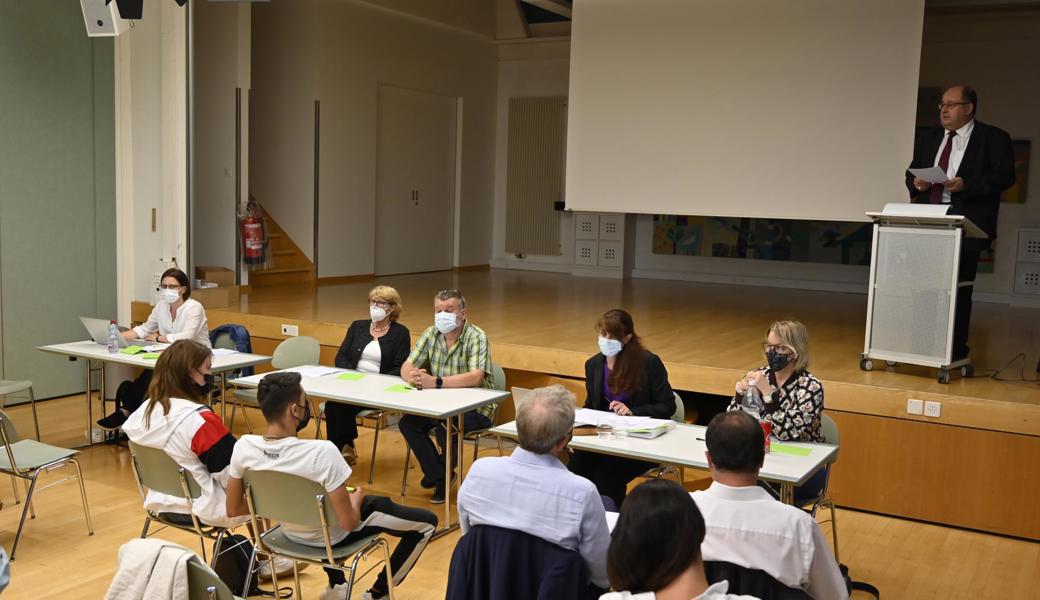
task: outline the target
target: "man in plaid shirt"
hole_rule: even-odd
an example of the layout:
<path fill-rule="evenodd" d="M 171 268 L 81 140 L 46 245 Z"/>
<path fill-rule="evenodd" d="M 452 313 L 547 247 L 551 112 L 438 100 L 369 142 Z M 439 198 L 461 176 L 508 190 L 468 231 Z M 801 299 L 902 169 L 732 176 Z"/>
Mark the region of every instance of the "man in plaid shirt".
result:
<path fill-rule="evenodd" d="M 466 320 L 466 300 L 459 290 L 442 290 L 434 297 L 435 325 L 426 329 L 401 368 L 401 375 L 404 380 L 420 389 L 478 387 L 493 388 L 489 343 L 485 332 Z M 415 415 L 404 415 L 399 424 L 399 428 L 417 459 L 423 472 L 422 487 L 435 489 L 430 501 L 435 504 L 443 503 L 445 498 L 445 455 L 429 438 L 429 430 L 434 429 L 440 449 L 445 447 L 446 432 L 443 421 Z M 465 431 L 491 427 L 492 403 L 462 415 Z M 455 452 L 452 457 L 452 470 L 458 461 Z"/>

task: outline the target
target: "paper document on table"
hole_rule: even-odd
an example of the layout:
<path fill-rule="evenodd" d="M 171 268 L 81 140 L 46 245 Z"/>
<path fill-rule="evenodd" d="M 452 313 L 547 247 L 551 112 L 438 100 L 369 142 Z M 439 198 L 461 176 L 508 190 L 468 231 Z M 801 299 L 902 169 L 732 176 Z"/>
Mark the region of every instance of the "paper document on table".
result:
<path fill-rule="evenodd" d="M 168 348 L 172 344 L 162 343 L 157 343 L 142 347 L 147 352 L 160 352 Z"/>
<path fill-rule="evenodd" d="M 653 420 L 649 417 L 627 416 L 622 416 L 610 411 L 601 411 L 583 408 L 580 408 L 575 410 L 575 426 L 590 425 L 594 426 L 604 422 L 609 423 L 615 427 L 622 427 L 627 428 L 649 426 Z"/>
<path fill-rule="evenodd" d="M 927 168 L 914 168 L 908 169 L 911 174 L 918 178 L 933 184 L 938 183 L 940 184 L 945 183 L 950 179 L 945 172 L 940 167 L 934 166 Z"/>
<path fill-rule="evenodd" d="M 285 369 L 287 371 L 299 372 L 302 377 L 309 378 L 315 378 L 342 372 L 345 370 L 333 367 L 319 366 L 304 366 Z"/>
<path fill-rule="evenodd" d="M 605 513 L 608 531 L 612 533 L 616 526 L 619 516 L 619 512 L 606 511 Z"/>
<path fill-rule="evenodd" d="M 227 355 L 236 354 L 239 352 L 233 349 L 219 348 L 212 348 L 212 356 L 220 356 Z"/>

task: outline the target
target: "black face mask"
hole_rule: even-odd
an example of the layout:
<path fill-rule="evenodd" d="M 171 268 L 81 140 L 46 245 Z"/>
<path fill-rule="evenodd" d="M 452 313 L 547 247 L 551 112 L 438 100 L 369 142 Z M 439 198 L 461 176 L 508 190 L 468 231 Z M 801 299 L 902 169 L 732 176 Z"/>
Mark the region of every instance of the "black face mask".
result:
<path fill-rule="evenodd" d="M 311 410 L 309 401 L 306 401 L 304 407 L 304 417 L 297 422 L 296 431 L 299 432 L 305 428 L 309 423 L 311 419 Z"/>
<path fill-rule="evenodd" d="M 198 386 L 199 392 L 203 395 L 207 397 L 210 395 L 214 387 L 214 376 L 211 374 L 203 374 L 204 383 Z"/>
<path fill-rule="evenodd" d="M 788 364 L 792 356 L 793 355 L 782 354 L 774 350 L 769 350 L 766 355 L 768 364 L 771 370 L 775 372 L 784 369 Z"/>

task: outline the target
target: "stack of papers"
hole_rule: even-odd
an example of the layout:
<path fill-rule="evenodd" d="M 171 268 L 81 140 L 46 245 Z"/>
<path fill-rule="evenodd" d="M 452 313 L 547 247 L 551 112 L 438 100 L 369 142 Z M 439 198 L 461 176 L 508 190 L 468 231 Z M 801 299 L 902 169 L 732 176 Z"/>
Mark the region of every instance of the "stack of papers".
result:
<path fill-rule="evenodd" d="M 213 356 L 218 356 L 229 355 L 238 353 L 238 351 L 233 349 L 219 348 L 213 348 L 212 351 Z"/>
<path fill-rule="evenodd" d="M 286 369 L 286 371 L 291 371 L 300 373 L 302 377 L 309 378 L 315 378 L 342 372 L 345 370 L 339 368 L 322 366 L 304 366 Z"/>
<path fill-rule="evenodd" d="M 656 438 L 674 427 L 674 422 L 668 419 L 658 419 L 642 416 L 622 416 L 610 411 L 599 411 L 590 409 L 580 408 L 575 411 L 575 427 L 589 425 L 595 426 L 605 422 L 610 424 L 616 429 L 623 429 L 627 431 L 629 436 L 643 438 Z"/>

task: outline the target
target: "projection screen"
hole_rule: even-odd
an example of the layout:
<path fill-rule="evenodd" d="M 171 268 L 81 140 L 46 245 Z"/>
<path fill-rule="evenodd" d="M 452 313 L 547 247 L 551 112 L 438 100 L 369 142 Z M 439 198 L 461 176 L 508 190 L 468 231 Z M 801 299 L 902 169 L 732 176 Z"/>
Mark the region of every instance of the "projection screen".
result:
<path fill-rule="evenodd" d="M 865 220 L 864 211 L 881 209 L 886 202 L 907 201 L 902 175 L 912 156 L 924 0 L 582 0 L 575 2 L 572 27 L 566 192 L 566 207 L 584 211 L 829 220 Z"/>

